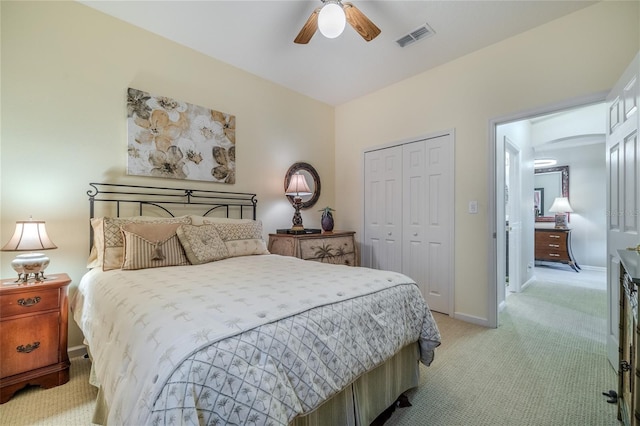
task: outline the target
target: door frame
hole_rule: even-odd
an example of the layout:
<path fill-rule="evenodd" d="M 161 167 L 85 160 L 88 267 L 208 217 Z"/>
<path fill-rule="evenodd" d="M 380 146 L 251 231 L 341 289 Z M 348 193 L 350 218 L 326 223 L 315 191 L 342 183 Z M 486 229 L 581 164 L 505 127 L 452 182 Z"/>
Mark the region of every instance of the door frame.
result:
<path fill-rule="evenodd" d="M 507 265 L 509 272 L 509 292 L 520 292 L 522 287 L 521 284 L 521 252 L 517 249 L 521 243 L 522 225 L 521 204 L 522 198 L 521 169 L 520 165 L 521 159 L 521 151 L 506 135 L 504 140 L 505 148 L 505 153 L 509 150 L 511 159 L 510 166 L 510 174 L 509 179 L 510 183 L 508 196 L 510 208 L 509 211 L 509 233 L 507 239 L 508 246 L 516 249 L 504 250 L 509 260 Z M 505 284 L 505 301 L 507 293 L 506 284 Z M 505 217 L 507 212 L 505 210 Z"/>
<path fill-rule="evenodd" d="M 488 215 L 488 228 L 489 232 L 488 239 L 489 265 L 488 311 L 487 326 L 493 328 L 498 328 L 499 308 L 498 300 L 500 283 L 498 279 L 498 261 L 502 262 L 505 258 L 499 259 L 498 254 L 498 231 L 504 229 L 504 224 L 500 228 L 498 219 L 504 223 L 504 216 L 498 218 L 498 200 L 504 200 L 504 170 L 500 173 L 497 167 L 504 169 L 504 140 L 497 140 L 497 126 L 538 116 L 550 114 L 593 104 L 605 102 L 608 90 L 563 101 L 556 103 L 489 119 L 489 159 L 488 188 L 489 192 Z M 504 237 L 500 243 L 504 245 Z M 500 249 L 504 253 L 504 246 Z"/>

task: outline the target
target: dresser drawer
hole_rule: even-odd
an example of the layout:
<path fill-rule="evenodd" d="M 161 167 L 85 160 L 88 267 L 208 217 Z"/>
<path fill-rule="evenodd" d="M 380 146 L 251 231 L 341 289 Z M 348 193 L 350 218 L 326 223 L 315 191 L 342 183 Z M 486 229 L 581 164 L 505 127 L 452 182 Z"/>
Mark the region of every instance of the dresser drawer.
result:
<path fill-rule="evenodd" d="M 549 259 L 569 259 L 569 253 L 565 247 L 540 247 L 536 246 L 536 259 L 546 258 Z"/>
<path fill-rule="evenodd" d="M 345 264 L 355 266 L 355 250 L 352 236 L 341 236 L 330 238 L 318 238 L 303 240 L 300 241 L 300 258 L 307 260 L 311 260 L 335 264 Z"/>
<path fill-rule="evenodd" d="M 0 377 L 6 377 L 39 368 L 58 363 L 59 331 L 60 314 L 56 311 L 17 319 L 4 320 L 0 322 L 0 333 L 2 337 L 2 345 L 0 349 Z"/>
<path fill-rule="evenodd" d="M 49 310 L 59 308 L 59 289 L 42 289 L 34 288 L 33 290 L 17 293 L 13 293 L 0 295 L 0 317 L 4 318 L 22 314 L 27 314 L 35 312 Z"/>
<path fill-rule="evenodd" d="M 355 232 L 351 231 L 335 231 L 330 233 L 316 234 L 285 234 L 281 233 L 269 235 L 269 249 L 270 253 L 301 258 L 301 259 L 333 264 L 341 264 L 351 266 L 359 266 L 359 261 L 355 239 Z"/>

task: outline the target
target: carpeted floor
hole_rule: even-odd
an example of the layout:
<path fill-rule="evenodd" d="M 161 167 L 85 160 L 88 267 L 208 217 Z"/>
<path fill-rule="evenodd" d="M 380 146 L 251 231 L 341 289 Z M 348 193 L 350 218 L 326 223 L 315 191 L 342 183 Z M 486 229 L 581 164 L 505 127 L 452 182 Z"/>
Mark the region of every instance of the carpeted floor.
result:
<path fill-rule="evenodd" d="M 606 322 L 606 292 L 600 289 L 584 288 L 560 282 L 535 282 L 522 293 L 508 296 L 507 308 L 500 316 L 499 329 L 489 329 L 452 319 L 446 315 L 435 314 L 443 337 L 443 342 L 431 367 L 421 369 L 421 387 L 406 393 L 412 406 L 396 409 L 384 426 L 520 425 L 542 426 L 595 425 L 618 425 L 615 405 L 607 403 L 601 392 L 616 388 L 616 377 L 606 358 L 605 338 Z M 31 388 L 20 391 L 8 402 L 0 406 L 0 424 L 13 426 L 28 425 L 91 425 L 95 389 L 88 384 L 90 361 L 82 358 L 73 358 L 71 368 L 71 380 L 68 384 L 47 390 Z"/>
<path fill-rule="evenodd" d="M 618 425 L 615 404 L 608 404 L 602 392 L 617 388 L 617 378 L 606 357 L 606 290 L 579 287 L 580 274 L 570 276 L 575 282 L 552 281 L 548 282 L 535 282 L 522 292 L 508 297 L 506 310 L 501 313 L 499 329 L 487 329 L 460 322 L 440 314 L 436 318 L 443 334 L 443 342 L 431 367 L 422 369 L 421 386 L 408 394 L 412 407 L 397 410 L 385 425 L 488 425 L 575 426 L 592 425 Z"/>

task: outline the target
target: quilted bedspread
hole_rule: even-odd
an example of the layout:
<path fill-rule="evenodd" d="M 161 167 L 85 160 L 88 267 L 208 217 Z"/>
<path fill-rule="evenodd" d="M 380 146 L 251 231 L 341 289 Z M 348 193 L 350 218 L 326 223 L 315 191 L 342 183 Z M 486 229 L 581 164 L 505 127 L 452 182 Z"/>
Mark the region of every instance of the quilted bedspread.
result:
<path fill-rule="evenodd" d="M 108 425 L 139 424 L 260 424 L 287 425 L 294 417 L 311 411 L 365 372 L 382 363 L 407 344 L 420 340 L 422 362 L 429 365 L 440 340 L 438 329 L 415 283 L 404 275 L 393 272 L 318 263 L 273 254 L 232 258 L 206 264 L 129 271 L 92 269 L 83 277 L 71 302 L 74 318 L 81 328 L 92 353 L 94 372 L 109 408 Z"/>

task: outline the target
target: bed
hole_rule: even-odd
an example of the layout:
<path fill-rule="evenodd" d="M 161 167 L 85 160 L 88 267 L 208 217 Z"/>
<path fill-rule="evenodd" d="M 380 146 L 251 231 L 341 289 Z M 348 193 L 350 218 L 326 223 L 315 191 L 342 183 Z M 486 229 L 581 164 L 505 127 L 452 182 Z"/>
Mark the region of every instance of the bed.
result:
<path fill-rule="evenodd" d="M 402 393 L 418 384 L 420 362 L 429 365 L 440 342 L 438 328 L 414 281 L 396 272 L 327 264 L 270 254 L 262 238 L 262 225 L 257 219 L 255 194 L 92 183 L 89 191 L 91 230 L 89 270 L 70 299 L 73 317 L 82 330 L 92 361 L 91 383 L 99 389 L 93 422 L 108 425 L 135 424 L 368 425 Z"/>

